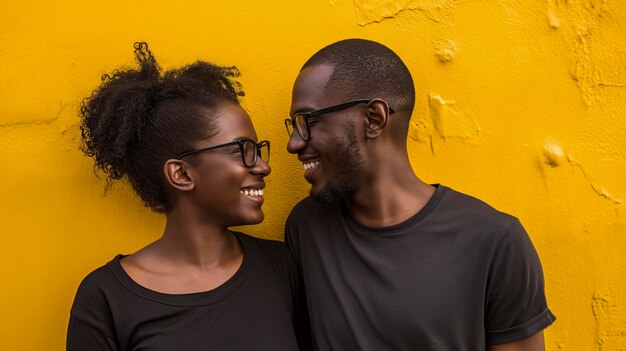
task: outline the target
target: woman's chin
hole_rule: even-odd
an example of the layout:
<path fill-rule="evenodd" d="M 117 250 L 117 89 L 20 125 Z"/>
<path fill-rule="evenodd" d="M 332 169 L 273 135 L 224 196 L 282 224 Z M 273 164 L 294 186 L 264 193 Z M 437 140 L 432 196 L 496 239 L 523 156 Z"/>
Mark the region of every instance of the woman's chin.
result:
<path fill-rule="evenodd" d="M 258 211 L 258 213 L 254 214 L 248 214 L 239 221 L 239 223 L 235 224 L 234 225 L 234 226 L 238 226 L 253 225 L 261 223 L 264 219 L 264 214 L 262 211 Z"/>

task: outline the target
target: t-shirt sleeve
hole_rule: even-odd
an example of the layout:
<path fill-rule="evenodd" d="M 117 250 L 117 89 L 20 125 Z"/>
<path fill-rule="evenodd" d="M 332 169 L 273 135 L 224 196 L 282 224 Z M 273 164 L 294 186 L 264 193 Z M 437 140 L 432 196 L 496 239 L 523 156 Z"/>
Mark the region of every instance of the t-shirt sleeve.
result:
<path fill-rule="evenodd" d="M 312 350 L 312 341 L 310 327 L 310 323 L 304 287 L 303 280 L 298 270 L 294 270 L 296 283 L 294 298 L 294 328 L 298 342 L 301 351 Z"/>
<path fill-rule="evenodd" d="M 76 294 L 70 313 L 70 318 L 67 335 L 67 340 L 66 347 L 67 351 L 100 350 L 119 350 L 111 309 L 111 308 L 102 287 L 111 284 L 108 282 L 109 274 L 106 267 L 102 267 L 87 276 L 81 283 Z"/>
<path fill-rule="evenodd" d="M 297 233 L 293 232 L 292 224 L 294 215 L 292 211 L 286 222 L 285 228 L 284 239 L 286 245 L 297 264 L 299 269 L 300 269 L 301 262 L 300 257 L 300 253 L 298 247 Z"/>
<path fill-rule="evenodd" d="M 501 239 L 493 254 L 487 286 L 486 310 L 485 325 L 488 344 L 497 344 L 518 341 L 532 336 L 541 331 L 552 323 L 556 319 L 547 306 L 544 290 L 544 282 L 541 264 L 536 251 L 528 235 L 519 221 L 515 219 Z"/>
<path fill-rule="evenodd" d="M 299 346 L 301 351 L 312 350 L 312 339 L 310 327 L 310 322 L 301 267 L 300 254 L 298 247 L 297 238 L 292 231 L 290 225 L 292 213 L 287 221 L 285 228 L 285 243 L 288 248 L 294 264 L 293 278 L 294 276 L 296 284 L 294 302 L 294 326 Z"/>
<path fill-rule="evenodd" d="M 113 351 L 118 350 L 115 341 L 103 334 L 102 330 L 99 329 L 81 320 L 74 316 L 70 316 L 70 320 L 68 329 L 66 349 L 68 351 L 98 351 L 102 350 Z"/>

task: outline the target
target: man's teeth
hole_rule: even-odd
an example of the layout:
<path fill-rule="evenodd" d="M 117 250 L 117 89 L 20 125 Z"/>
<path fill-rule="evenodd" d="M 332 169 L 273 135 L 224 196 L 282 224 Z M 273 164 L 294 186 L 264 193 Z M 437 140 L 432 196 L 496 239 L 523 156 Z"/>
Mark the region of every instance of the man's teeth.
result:
<path fill-rule="evenodd" d="M 263 196 L 263 189 L 241 189 L 240 192 L 241 194 L 249 196 Z"/>
<path fill-rule="evenodd" d="M 313 161 L 315 162 L 311 162 L 303 163 L 303 166 L 305 170 L 309 170 L 315 168 L 318 164 L 319 166 L 319 161 Z"/>

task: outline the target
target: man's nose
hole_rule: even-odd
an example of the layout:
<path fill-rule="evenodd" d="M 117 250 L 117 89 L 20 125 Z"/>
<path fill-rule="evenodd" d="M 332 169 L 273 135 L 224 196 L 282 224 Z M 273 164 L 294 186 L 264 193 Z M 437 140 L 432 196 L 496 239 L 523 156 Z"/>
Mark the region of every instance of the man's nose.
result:
<path fill-rule="evenodd" d="M 295 129 L 291 135 L 290 135 L 287 146 L 287 151 L 292 154 L 296 154 L 299 151 L 306 145 L 306 141 L 304 141 L 296 130 Z"/>

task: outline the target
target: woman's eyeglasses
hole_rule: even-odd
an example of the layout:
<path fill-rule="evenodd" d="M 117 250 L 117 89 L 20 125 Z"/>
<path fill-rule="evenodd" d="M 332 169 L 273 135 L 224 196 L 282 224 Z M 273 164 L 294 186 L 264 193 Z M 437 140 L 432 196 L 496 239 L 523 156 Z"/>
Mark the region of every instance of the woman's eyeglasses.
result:
<path fill-rule="evenodd" d="M 246 167 L 251 167 L 255 166 L 259 156 L 265 163 L 269 163 L 270 151 L 270 142 L 267 140 L 256 142 L 250 139 L 242 139 L 231 142 L 217 145 L 205 148 L 197 149 L 184 152 L 178 155 L 177 159 L 181 159 L 185 157 L 203 152 L 236 145 L 239 147 L 240 152 L 243 163 Z"/>

